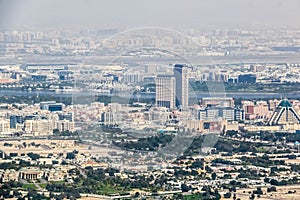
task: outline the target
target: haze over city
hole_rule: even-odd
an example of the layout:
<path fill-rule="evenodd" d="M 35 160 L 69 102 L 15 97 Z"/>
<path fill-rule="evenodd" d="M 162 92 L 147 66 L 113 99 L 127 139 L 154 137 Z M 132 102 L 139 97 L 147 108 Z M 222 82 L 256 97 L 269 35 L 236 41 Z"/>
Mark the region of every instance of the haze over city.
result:
<path fill-rule="evenodd" d="M 300 199 L 300 0 L 191 0 L 183 1 L 175 0 L 149 1 L 127 0 L 42 0 L 0 0 L 0 199 L 23 200 L 103 199 L 184 200 L 216 200 L 231 199 L 235 200 Z"/>
<path fill-rule="evenodd" d="M 99 27 L 130 28 L 145 26 L 154 26 L 174 28 L 204 28 L 208 27 L 231 28 L 281 28 L 288 27 L 292 28 L 299 27 L 300 23 L 298 19 L 300 18 L 299 7 L 300 9 L 300 2 L 296 0 L 266 0 L 262 1 L 258 0 L 227 0 L 223 1 L 213 0 L 212 1 L 194 0 L 183 1 L 179 0 L 172 0 L 158 1 L 160 0 L 146 1 L 131 0 L 125 1 L 120 0 L 104 1 L 91 0 L 85 1 L 81 0 L 77 1 L 68 0 L 64 1 L 54 0 L 44 0 L 46 1 L 30 0 L 21 1 L 13 0 L 8 1 L 0 0 L 0 27 L 6 29 L 10 27 L 23 28 L 27 25 L 34 27 L 51 27 L 78 26 L 95 25 Z"/>

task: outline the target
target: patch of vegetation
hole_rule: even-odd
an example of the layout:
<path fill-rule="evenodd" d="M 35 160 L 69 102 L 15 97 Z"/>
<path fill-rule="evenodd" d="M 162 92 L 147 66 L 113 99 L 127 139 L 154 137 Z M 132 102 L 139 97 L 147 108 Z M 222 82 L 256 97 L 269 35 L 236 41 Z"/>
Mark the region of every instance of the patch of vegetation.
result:
<path fill-rule="evenodd" d="M 297 92 L 297 88 L 299 88 L 300 84 L 298 83 L 279 83 L 281 84 L 273 83 L 267 83 L 263 84 L 259 83 L 234 83 L 236 84 L 228 83 L 224 82 L 225 91 L 228 92 L 235 92 L 252 93 L 250 92 L 257 93 L 265 93 L 269 92 L 276 93 L 284 93 Z M 205 82 L 198 81 L 197 81 L 190 82 L 190 84 L 193 92 L 194 91 L 208 92 L 207 83 Z"/>
<path fill-rule="evenodd" d="M 219 137 L 215 145 L 214 144 L 214 148 L 216 148 L 216 152 L 213 153 L 223 152 L 234 153 L 247 152 L 251 152 L 256 153 L 257 149 L 261 149 L 265 144 L 259 142 L 255 143 L 232 140 L 231 140 Z M 204 138 L 208 135 L 201 135 L 193 140 L 192 144 L 189 147 L 185 152 L 185 155 L 189 155 L 198 154 L 201 152 L 201 147 L 204 141 Z"/>
<path fill-rule="evenodd" d="M 114 144 L 122 148 L 127 149 L 134 150 L 153 151 L 157 150 L 159 147 L 163 147 L 165 146 L 172 141 L 173 137 L 174 136 L 170 135 L 158 134 L 159 135 L 149 137 L 147 138 L 139 138 L 138 141 L 121 142 L 119 143 L 114 142 Z"/>
<path fill-rule="evenodd" d="M 25 189 L 29 189 L 34 190 L 38 188 L 34 185 L 36 184 L 30 183 L 26 184 L 23 184 L 22 188 Z"/>

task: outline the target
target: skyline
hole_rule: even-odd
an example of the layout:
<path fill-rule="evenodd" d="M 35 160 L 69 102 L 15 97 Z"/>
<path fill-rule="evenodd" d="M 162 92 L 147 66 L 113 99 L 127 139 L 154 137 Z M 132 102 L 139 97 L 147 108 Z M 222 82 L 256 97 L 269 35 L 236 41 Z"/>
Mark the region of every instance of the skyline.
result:
<path fill-rule="evenodd" d="M 0 0 L 0 199 L 36 200 L 87 199 L 176 199 L 185 200 L 194 199 L 213 200 L 230 199 L 248 200 L 261 199 L 300 199 L 300 30 L 299 14 L 300 2 L 295 0 L 229 0 L 217 1 L 191 0 L 187 1 L 171 0 L 160 1 L 116 0 L 107 1 L 99 0 L 22 0 Z"/>

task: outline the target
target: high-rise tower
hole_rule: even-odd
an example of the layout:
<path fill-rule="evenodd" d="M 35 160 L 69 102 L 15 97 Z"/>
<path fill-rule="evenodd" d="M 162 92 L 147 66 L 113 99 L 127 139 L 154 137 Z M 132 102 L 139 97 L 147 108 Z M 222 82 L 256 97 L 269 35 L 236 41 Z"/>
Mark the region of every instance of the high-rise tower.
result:
<path fill-rule="evenodd" d="M 171 75 L 158 75 L 156 79 L 156 105 L 160 107 L 175 108 L 175 97 L 176 93 L 175 89 L 176 89 L 175 85 L 176 85 L 175 77 Z"/>
<path fill-rule="evenodd" d="M 189 100 L 188 94 L 189 96 L 188 89 L 188 71 L 189 69 L 187 65 L 181 64 L 176 64 L 174 67 L 174 76 L 176 80 L 176 107 L 180 107 L 179 106 L 183 109 L 187 109 L 188 107 L 188 98 Z"/>
<path fill-rule="evenodd" d="M 156 79 L 156 102 L 157 106 L 162 107 L 172 108 L 179 107 L 184 110 L 188 108 L 188 75 L 188 71 L 189 69 L 187 65 L 180 64 L 176 64 L 173 69 L 173 71 L 174 75 L 158 75 Z"/>

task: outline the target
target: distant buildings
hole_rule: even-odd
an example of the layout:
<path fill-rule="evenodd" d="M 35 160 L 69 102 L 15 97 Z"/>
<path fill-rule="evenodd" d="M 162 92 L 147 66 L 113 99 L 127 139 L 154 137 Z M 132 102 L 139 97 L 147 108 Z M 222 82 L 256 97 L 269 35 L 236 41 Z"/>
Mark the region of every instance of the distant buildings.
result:
<path fill-rule="evenodd" d="M 140 82 L 141 78 L 141 75 L 140 74 L 135 72 L 131 73 L 127 72 L 129 73 L 127 73 L 123 75 L 123 79 L 122 82 L 124 83 L 131 84 L 129 83 L 138 84 L 136 83 Z"/>
<path fill-rule="evenodd" d="M 254 119 L 262 119 L 269 118 L 271 114 L 270 114 L 269 110 L 270 110 L 269 106 L 270 107 L 266 101 L 255 101 L 257 102 L 251 101 L 244 101 L 242 102 L 243 106 L 243 110 L 245 111 L 245 119 L 249 120 Z"/>
<path fill-rule="evenodd" d="M 47 110 L 53 112 L 57 111 L 61 111 L 63 110 L 63 106 L 65 106 L 61 103 L 57 103 L 54 101 L 50 101 L 46 102 L 41 102 L 40 105 L 41 110 Z"/>
<path fill-rule="evenodd" d="M 188 88 L 189 90 L 188 83 L 188 73 L 189 69 L 187 65 L 177 64 L 176 64 L 173 69 L 173 75 L 158 75 L 156 79 L 156 102 L 157 106 L 171 108 L 180 107 L 183 109 L 187 109 L 188 107 L 188 101 L 189 97 Z"/>
<path fill-rule="evenodd" d="M 49 120 L 44 119 L 42 120 L 27 120 L 25 123 L 25 132 L 30 133 L 31 133 L 35 136 L 46 135 L 51 135 L 53 132 L 54 127 L 51 121 Z"/>
<path fill-rule="evenodd" d="M 202 98 L 201 101 L 201 105 L 206 106 L 209 104 L 215 104 L 219 106 L 226 107 L 232 107 L 233 109 L 234 105 L 234 101 L 233 98 L 227 97 L 228 98 L 224 97 L 216 98 L 218 97 L 210 98 L 212 97 L 208 97 L 206 98 Z"/>
<path fill-rule="evenodd" d="M 256 74 L 242 74 L 238 76 L 238 83 L 256 83 Z"/>
<path fill-rule="evenodd" d="M 10 128 L 16 129 L 18 124 L 23 124 L 25 120 L 23 116 L 21 115 L 12 114 L 10 117 Z"/>
<path fill-rule="evenodd" d="M 63 181 L 66 175 L 67 176 L 68 175 L 64 169 L 60 168 L 53 168 L 42 170 L 41 170 L 37 167 L 22 167 L 21 169 L 17 171 L 12 169 L 6 170 L 0 170 L 0 182 L 4 183 L 5 182 L 13 181 L 28 180 L 36 180 L 44 178 L 48 181 Z"/>
<path fill-rule="evenodd" d="M 69 70 L 67 69 L 71 66 L 74 66 L 74 64 L 56 64 L 50 63 L 52 64 L 45 64 L 39 63 L 37 64 L 26 64 L 21 66 L 21 69 L 26 70 L 31 72 L 44 71 L 52 71 Z"/>
<path fill-rule="evenodd" d="M 42 136 L 51 135 L 53 132 L 53 130 L 64 131 L 68 131 L 72 132 L 75 131 L 74 115 L 73 111 L 68 108 L 64 112 L 62 108 L 65 108 L 65 105 L 54 101 L 50 101 L 48 102 L 41 102 L 40 104 L 30 105 L 25 104 L 22 109 L 16 108 L 9 104 L 6 106 L 2 105 L 2 110 L 0 110 L 0 136 L 12 136 L 15 134 L 25 134 L 28 136 Z"/>
<path fill-rule="evenodd" d="M 211 104 L 208 104 L 207 106 L 199 110 L 198 111 L 198 116 L 197 118 L 201 120 L 214 120 L 221 119 L 231 121 L 237 121 L 244 120 L 244 112 L 243 110 L 238 108 L 228 107 L 219 106 Z"/>

